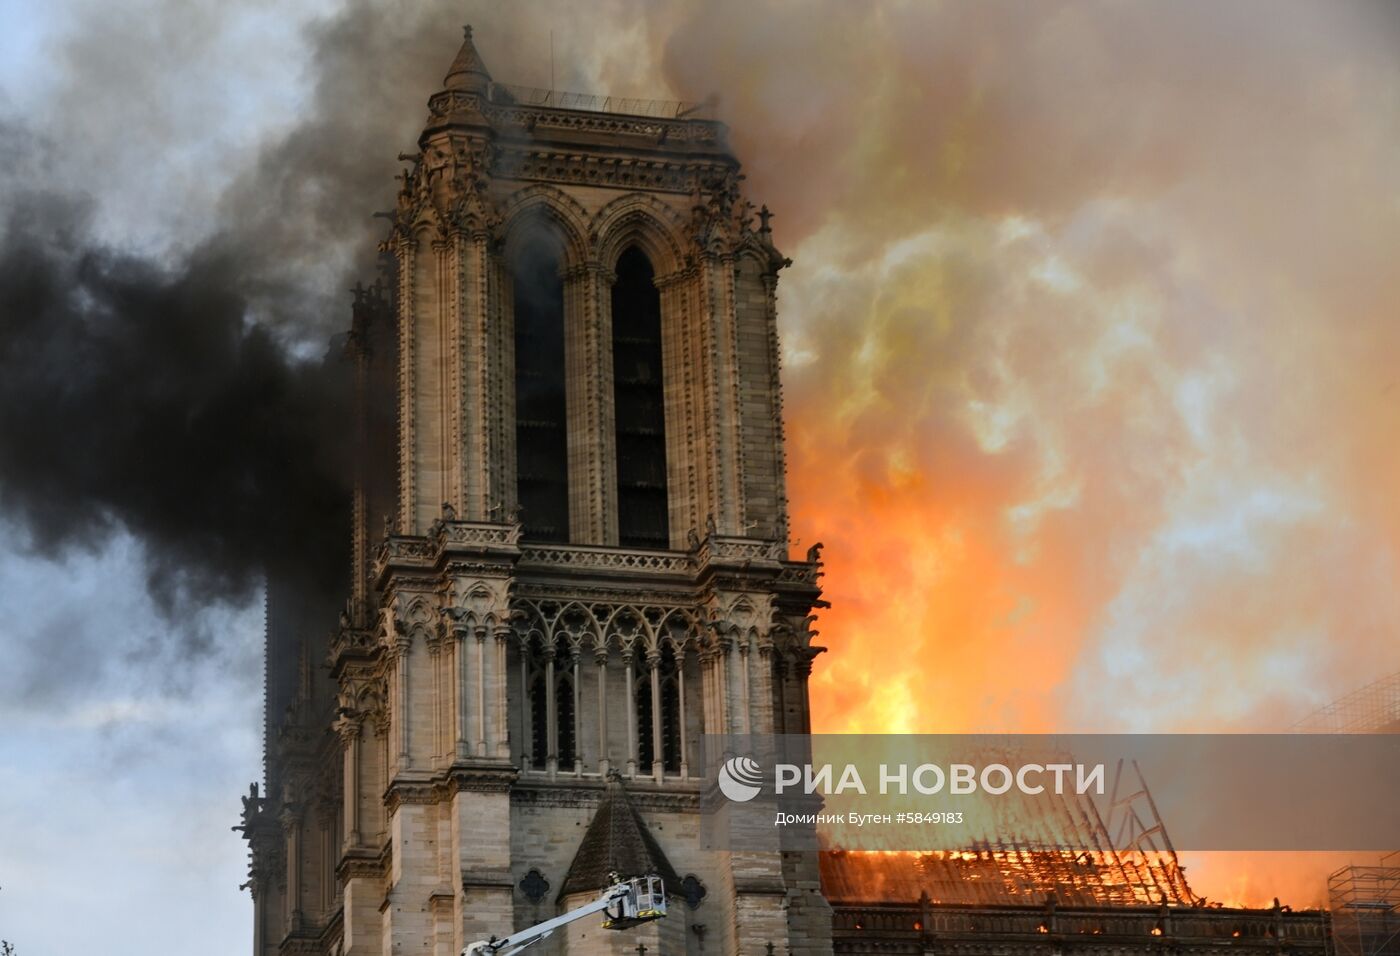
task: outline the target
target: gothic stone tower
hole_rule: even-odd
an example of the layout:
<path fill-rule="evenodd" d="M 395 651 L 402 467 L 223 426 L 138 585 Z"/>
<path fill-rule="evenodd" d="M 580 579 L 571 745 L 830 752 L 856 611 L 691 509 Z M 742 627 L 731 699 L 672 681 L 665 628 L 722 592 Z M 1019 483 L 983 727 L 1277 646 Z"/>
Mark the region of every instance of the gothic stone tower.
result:
<path fill-rule="evenodd" d="M 787 263 L 772 245 L 767 215 L 739 197 L 739 165 L 725 147 L 722 126 L 678 105 L 574 98 L 494 84 L 467 31 L 403 178 L 384 251 L 390 282 L 357 295 L 348 349 L 359 380 L 353 589 L 339 628 L 327 642 L 282 632 L 269 607 L 267 793 L 247 797 L 243 829 L 251 844 L 257 956 L 288 953 L 455 955 L 466 942 L 530 925 L 596 896 L 613 872 L 659 871 L 672 898 L 672 916 L 623 934 L 582 922 L 541 945 L 540 953 L 744 953 L 830 953 L 830 916 L 812 855 L 702 852 L 696 835 L 702 782 L 691 769 L 702 733 L 806 733 L 818 562 L 789 560 L 775 307 L 776 272 Z"/>

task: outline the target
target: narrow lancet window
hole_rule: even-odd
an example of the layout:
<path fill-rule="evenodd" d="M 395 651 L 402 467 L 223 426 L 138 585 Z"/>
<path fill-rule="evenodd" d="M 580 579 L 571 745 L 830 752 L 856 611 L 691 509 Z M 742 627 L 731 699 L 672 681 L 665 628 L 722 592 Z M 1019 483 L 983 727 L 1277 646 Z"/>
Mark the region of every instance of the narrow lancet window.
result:
<path fill-rule="evenodd" d="M 561 769 L 572 770 L 576 760 L 575 719 L 575 690 L 571 656 L 566 645 L 561 643 L 556 650 L 555 674 L 557 765 Z"/>
<path fill-rule="evenodd" d="M 515 355 L 517 497 L 523 512 L 524 536 L 543 541 L 567 541 L 569 536 L 569 510 L 564 351 L 563 299 L 559 259 L 548 246 L 538 243 L 527 246 L 513 268 Z"/>
<path fill-rule="evenodd" d="M 639 771 L 644 774 L 651 774 L 655 751 L 655 744 L 653 732 L 652 682 L 649 662 L 640 654 L 634 663 L 633 675 L 637 733 L 637 763 Z"/>
<path fill-rule="evenodd" d="M 635 660 L 632 674 L 637 728 L 637 759 L 640 772 L 650 774 L 659 758 L 663 772 L 676 774 L 681 768 L 681 739 L 684 717 L 680 704 L 679 680 L 679 661 L 669 642 L 664 645 L 654 665 L 650 658 L 643 656 Z M 653 693 L 659 694 L 657 705 L 653 705 Z M 659 728 L 655 722 L 658 716 L 660 720 Z"/>
<path fill-rule="evenodd" d="M 681 736 L 683 732 L 679 693 L 679 664 L 672 645 L 668 642 L 662 645 L 661 659 L 659 663 L 659 687 L 661 695 L 661 735 L 663 751 L 662 757 L 664 770 L 669 773 L 678 773 L 681 768 Z"/>
<path fill-rule="evenodd" d="M 530 741 L 529 765 L 536 769 L 546 769 L 549 750 L 548 700 L 549 690 L 543 643 L 538 637 L 533 637 L 528 646 L 528 682 Z"/>
<path fill-rule="evenodd" d="M 669 547 L 668 502 L 660 305 L 652 267 L 645 255 L 634 247 L 625 251 L 618 260 L 612 295 L 613 362 L 617 463 L 619 544 L 626 546 L 663 549 Z"/>

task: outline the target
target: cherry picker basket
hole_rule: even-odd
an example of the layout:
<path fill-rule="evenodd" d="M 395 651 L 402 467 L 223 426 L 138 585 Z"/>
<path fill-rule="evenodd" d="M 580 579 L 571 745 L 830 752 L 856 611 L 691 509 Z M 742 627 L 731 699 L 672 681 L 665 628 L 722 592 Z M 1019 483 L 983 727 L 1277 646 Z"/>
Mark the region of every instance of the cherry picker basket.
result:
<path fill-rule="evenodd" d="M 666 900 L 663 879 L 653 875 L 628 880 L 629 891 L 605 910 L 604 929 L 622 930 L 666 916 Z"/>

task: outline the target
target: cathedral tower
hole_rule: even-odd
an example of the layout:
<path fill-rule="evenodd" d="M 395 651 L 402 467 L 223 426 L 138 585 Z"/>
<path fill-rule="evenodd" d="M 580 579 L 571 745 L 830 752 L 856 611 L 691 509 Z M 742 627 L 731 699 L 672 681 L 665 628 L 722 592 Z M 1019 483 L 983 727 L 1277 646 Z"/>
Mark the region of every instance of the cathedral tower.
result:
<path fill-rule="evenodd" d="M 672 900 L 670 917 L 621 934 L 582 923 L 540 945 L 540 953 L 744 953 L 830 953 L 830 918 L 811 855 L 702 852 L 697 835 L 701 781 L 691 764 L 703 733 L 807 733 L 812 610 L 819 605 L 817 553 L 789 560 L 775 294 L 782 257 L 772 245 L 767 213 L 741 198 L 739 166 L 703 108 L 522 89 L 494 82 L 467 30 L 403 177 L 384 250 L 392 281 L 357 294 L 348 348 L 359 384 L 352 591 L 339 629 L 324 643 L 307 634 L 277 635 L 270 608 L 267 791 L 245 799 L 257 923 L 254 953 L 456 954 L 467 942 L 531 925 L 597 895 L 613 870 L 660 872 Z M 299 648 L 296 672 L 279 672 L 273 646 Z"/>

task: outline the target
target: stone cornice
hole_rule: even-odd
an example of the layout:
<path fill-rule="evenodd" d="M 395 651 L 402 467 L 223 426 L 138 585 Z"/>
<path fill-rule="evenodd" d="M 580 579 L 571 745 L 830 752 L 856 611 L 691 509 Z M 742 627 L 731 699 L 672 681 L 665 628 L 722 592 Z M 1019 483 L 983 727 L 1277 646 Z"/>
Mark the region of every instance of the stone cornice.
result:
<path fill-rule="evenodd" d="M 379 849 L 368 847 L 352 847 L 347 849 L 341 857 L 337 865 L 337 877 L 343 883 L 359 878 L 383 879 L 388 874 L 392 856 L 392 845 L 388 843 Z"/>
<path fill-rule="evenodd" d="M 520 556 L 520 525 L 461 521 L 449 517 L 434 522 L 427 535 L 388 535 L 380 543 L 376 551 L 373 567 L 373 578 L 381 588 L 392 578 L 420 578 L 427 574 L 446 570 L 451 564 L 457 573 L 472 573 L 487 576 L 507 575 Z"/>
<path fill-rule="evenodd" d="M 600 778 L 550 779 L 545 775 L 524 774 L 511 790 L 511 805 L 556 808 L 560 807 L 594 809 L 602 802 L 607 783 Z M 685 813 L 698 811 L 700 805 L 699 780 L 669 780 L 659 785 L 651 780 L 635 778 L 627 781 L 627 797 L 638 809 L 650 812 Z"/>
<path fill-rule="evenodd" d="M 537 137 L 566 134 L 605 137 L 632 136 L 646 140 L 645 148 L 652 153 L 659 149 L 691 150 L 702 148 L 724 151 L 724 125 L 712 120 L 654 117 L 543 106 L 492 103 L 476 104 L 459 103 L 454 98 L 464 94 L 444 93 L 430 98 L 430 111 L 435 115 L 446 115 L 455 109 L 480 107 L 480 112 L 499 129 L 525 130 Z"/>
<path fill-rule="evenodd" d="M 391 783 L 384 796 L 384 804 L 391 815 L 404 805 L 434 805 L 448 801 L 457 792 L 506 792 L 518 777 L 517 769 L 506 763 L 481 764 L 472 765 L 455 765 L 428 778 L 411 780 L 397 779 Z"/>
<path fill-rule="evenodd" d="M 709 159 L 669 158 L 661 160 L 576 149 L 562 149 L 533 145 L 504 146 L 498 151 L 492 174 L 496 179 L 600 187 L 631 191 L 642 190 L 687 194 L 691 192 L 696 178 L 722 175 L 729 166 Z"/>

